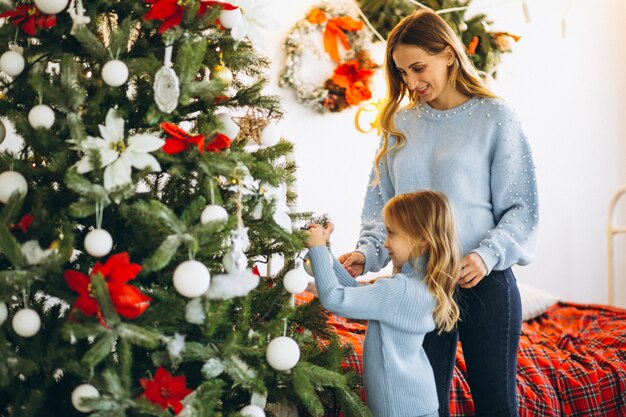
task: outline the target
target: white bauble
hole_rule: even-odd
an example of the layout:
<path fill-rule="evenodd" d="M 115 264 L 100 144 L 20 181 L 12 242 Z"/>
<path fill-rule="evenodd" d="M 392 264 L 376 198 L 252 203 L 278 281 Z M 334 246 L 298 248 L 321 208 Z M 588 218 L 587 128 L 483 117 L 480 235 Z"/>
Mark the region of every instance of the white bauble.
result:
<path fill-rule="evenodd" d="M 129 74 L 129 70 L 127 66 L 123 61 L 119 60 L 111 60 L 104 65 L 102 69 L 102 78 L 107 85 L 114 87 L 118 87 L 123 85 L 128 80 Z"/>
<path fill-rule="evenodd" d="M 4 123 L 0 119 L 0 144 L 5 140 L 7 131 L 6 132 L 6 127 Z"/>
<path fill-rule="evenodd" d="M 224 82 L 228 87 L 232 83 L 233 79 L 233 74 L 229 68 L 223 65 L 219 65 L 214 67 L 210 75 L 210 79 L 218 79 Z"/>
<path fill-rule="evenodd" d="M 57 14 L 63 11 L 67 6 L 70 0 L 34 0 L 35 4 L 40 11 L 46 14 Z"/>
<path fill-rule="evenodd" d="M 207 291 L 210 285 L 211 276 L 209 271 L 203 263 L 193 260 L 189 260 L 178 265 L 173 274 L 173 283 L 175 288 L 182 296 L 190 298 L 199 297 Z"/>
<path fill-rule="evenodd" d="M 12 323 L 13 328 L 16 334 L 22 337 L 26 338 L 31 337 L 38 333 L 41 327 L 41 320 L 37 312 L 33 310 L 28 308 L 24 308 L 16 313 L 13 318 Z"/>
<path fill-rule="evenodd" d="M 222 206 L 216 205 L 209 205 L 202 211 L 201 218 L 201 223 L 206 224 L 214 222 L 224 222 L 228 220 L 228 214 L 226 210 Z"/>
<path fill-rule="evenodd" d="M 71 395 L 71 401 L 73 406 L 80 412 L 87 413 L 92 412 L 93 408 L 81 404 L 81 400 L 84 398 L 99 398 L 100 394 L 98 390 L 93 385 L 89 384 L 81 384 L 74 389 Z"/>
<path fill-rule="evenodd" d="M 468 26 L 465 21 L 461 21 L 458 25 L 459 30 L 462 32 L 466 31 L 468 28 Z"/>
<path fill-rule="evenodd" d="M 268 147 L 274 146 L 281 140 L 281 135 L 278 128 L 275 123 L 270 123 L 262 130 L 261 135 L 261 145 Z"/>
<path fill-rule="evenodd" d="M 13 193 L 18 192 L 25 195 L 27 193 L 28 187 L 27 183 L 24 177 L 19 173 L 15 171 L 4 171 L 0 176 L 0 202 L 6 204 L 10 198 Z"/>
<path fill-rule="evenodd" d="M 266 353 L 266 358 L 271 367 L 280 371 L 286 371 L 291 369 L 298 363 L 300 356 L 300 350 L 298 344 L 291 338 L 284 336 L 273 339 L 268 345 Z"/>
<path fill-rule="evenodd" d="M 235 123 L 230 115 L 226 113 L 220 113 L 215 116 L 220 122 L 223 126 L 223 129 L 219 131 L 224 134 L 233 140 L 236 138 L 240 131 L 240 127 Z"/>
<path fill-rule="evenodd" d="M 257 406 L 252 404 L 247 406 L 246 406 L 239 411 L 239 412 L 242 416 L 253 417 L 266 417 L 264 410 Z"/>
<path fill-rule="evenodd" d="M 0 56 L 0 70 L 11 77 L 15 77 L 22 73 L 25 67 L 26 62 L 23 56 L 19 52 L 13 51 L 7 51 Z"/>
<path fill-rule="evenodd" d="M 5 302 L 0 302 L 0 326 L 5 322 L 8 316 L 8 309 Z"/>
<path fill-rule="evenodd" d="M 242 13 L 240 8 L 237 8 L 233 10 L 223 10 L 220 14 L 219 18 L 220 22 L 226 29 L 232 29 L 240 25 L 242 21 Z"/>
<path fill-rule="evenodd" d="M 292 294 L 298 294 L 306 290 L 309 282 L 309 279 L 307 275 L 305 275 L 301 269 L 293 269 L 286 273 L 283 280 L 283 284 L 286 290 L 287 291 Z"/>
<path fill-rule="evenodd" d="M 29 112 L 28 116 L 28 120 L 30 124 L 33 128 L 41 128 L 50 129 L 53 125 L 55 121 L 55 115 L 53 110 L 49 106 L 44 104 L 40 104 L 33 107 Z"/>
<path fill-rule="evenodd" d="M 84 245 L 85 249 L 91 256 L 98 257 L 102 257 L 108 254 L 111 250 L 113 245 L 113 241 L 112 237 L 109 232 L 103 229 L 94 229 L 87 233 L 84 240 Z"/>

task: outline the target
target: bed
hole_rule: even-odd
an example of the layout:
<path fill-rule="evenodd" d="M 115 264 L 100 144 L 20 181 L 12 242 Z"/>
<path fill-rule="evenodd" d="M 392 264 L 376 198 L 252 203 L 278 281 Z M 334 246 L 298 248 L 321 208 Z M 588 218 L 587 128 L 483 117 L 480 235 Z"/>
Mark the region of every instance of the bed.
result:
<path fill-rule="evenodd" d="M 607 417 L 626 416 L 626 310 L 614 307 L 549 301 L 550 306 L 544 305 L 551 299 L 544 294 L 539 302 L 528 298 L 528 290 L 536 296 L 537 291 L 522 285 L 523 308 L 526 319 L 523 323 L 519 352 L 517 381 L 519 412 L 521 417 L 549 417 L 554 416 Z M 344 359 L 344 364 L 362 374 L 362 345 L 366 328 L 364 323 L 351 321 L 329 314 L 328 323 L 343 342 L 352 345 L 353 353 Z M 457 348 L 456 364 L 451 392 L 451 416 L 474 416 L 474 409 L 466 378 L 466 368 L 460 344 Z M 306 292 L 298 296 L 296 303 L 305 302 L 313 298 L 313 294 Z"/>

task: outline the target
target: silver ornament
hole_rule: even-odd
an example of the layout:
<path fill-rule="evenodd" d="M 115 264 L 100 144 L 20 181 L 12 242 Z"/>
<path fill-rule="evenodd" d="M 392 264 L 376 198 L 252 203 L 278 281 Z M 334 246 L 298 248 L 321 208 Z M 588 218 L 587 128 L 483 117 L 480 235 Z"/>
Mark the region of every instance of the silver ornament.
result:
<path fill-rule="evenodd" d="M 155 80 L 153 85 L 154 91 L 154 98 L 158 107 L 162 112 L 169 113 L 173 112 L 177 107 L 180 94 L 179 79 L 174 69 L 168 66 L 164 66 L 159 69 L 155 75 Z"/>
<path fill-rule="evenodd" d="M 162 112 L 169 113 L 173 112 L 177 107 L 180 94 L 180 81 L 175 71 L 172 67 L 171 57 L 173 49 L 173 45 L 167 45 L 165 51 L 164 65 L 156 72 L 153 86 L 155 103 Z"/>
<path fill-rule="evenodd" d="M 0 121 L 0 144 L 5 141 L 7 131 L 6 128 L 6 127 L 2 121 L 1 119 Z"/>

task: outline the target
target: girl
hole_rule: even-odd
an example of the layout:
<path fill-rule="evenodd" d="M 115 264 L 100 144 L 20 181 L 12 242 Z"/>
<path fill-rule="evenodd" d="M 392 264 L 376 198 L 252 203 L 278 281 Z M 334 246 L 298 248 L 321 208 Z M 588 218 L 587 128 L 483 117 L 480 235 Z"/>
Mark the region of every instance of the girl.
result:
<path fill-rule="evenodd" d="M 521 301 L 511 266 L 528 264 L 534 256 L 536 228 L 538 224 L 538 204 L 533 162 L 530 147 L 513 110 L 486 88 L 466 54 L 465 49 L 448 24 L 435 12 L 420 10 L 400 22 L 390 33 L 386 49 L 385 73 L 388 86 L 388 95 L 381 113 L 383 140 L 375 161 L 362 214 L 362 230 L 356 251 L 343 255 L 339 259 L 352 276 L 378 270 L 388 262 L 388 251 L 383 246 L 385 231 L 380 222 L 380 208 L 396 194 L 425 189 L 437 189 L 448 197 L 455 211 L 463 254 L 458 299 L 462 309 L 458 332 L 467 366 L 468 380 L 477 416 L 517 416 L 516 389 L 516 367 L 521 325 Z M 440 402 L 440 416 L 449 416 L 450 388 L 454 367 L 457 339 L 457 330 L 451 332 L 431 333 L 425 337 L 424 347 L 434 371 Z M 400 103 L 407 98 L 409 106 L 400 110 Z"/>
<path fill-rule="evenodd" d="M 384 216 L 386 231 L 385 247 L 394 266 L 400 273 L 371 285 L 359 286 L 337 260 L 332 261 L 326 246 L 327 236 L 333 229 L 325 230 L 316 224 L 311 226 L 307 244 L 320 300 L 323 306 L 338 315 L 350 318 L 369 320 L 363 348 L 364 382 L 367 404 L 374 417 L 437 417 L 438 402 L 434 376 L 422 345 L 425 334 L 437 328 L 451 332 L 459 316 L 459 310 L 452 297 L 459 278 L 460 258 L 452 212 L 446 197 L 440 193 L 430 190 L 395 196 L 385 205 Z"/>

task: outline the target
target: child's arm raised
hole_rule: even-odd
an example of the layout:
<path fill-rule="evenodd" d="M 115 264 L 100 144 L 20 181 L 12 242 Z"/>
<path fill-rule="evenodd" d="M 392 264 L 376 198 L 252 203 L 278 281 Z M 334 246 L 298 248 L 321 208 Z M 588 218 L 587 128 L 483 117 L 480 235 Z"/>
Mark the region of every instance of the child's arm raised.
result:
<path fill-rule="evenodd" d="M 339 315 L 350 318 L 373 320 L 382 320 L 393 315 L 400 306 L 406 294 L 406 281 L 402 279 L 386 279 L 372 285 L 360 286 L 344 286 L 337 276 L 333 263 L 328 255 L 328 249 L 324 246 L 315 246 L 310 248 L 309 254 L 315 273 L 315 280 L 320 300 L 325 308 Z"/>

